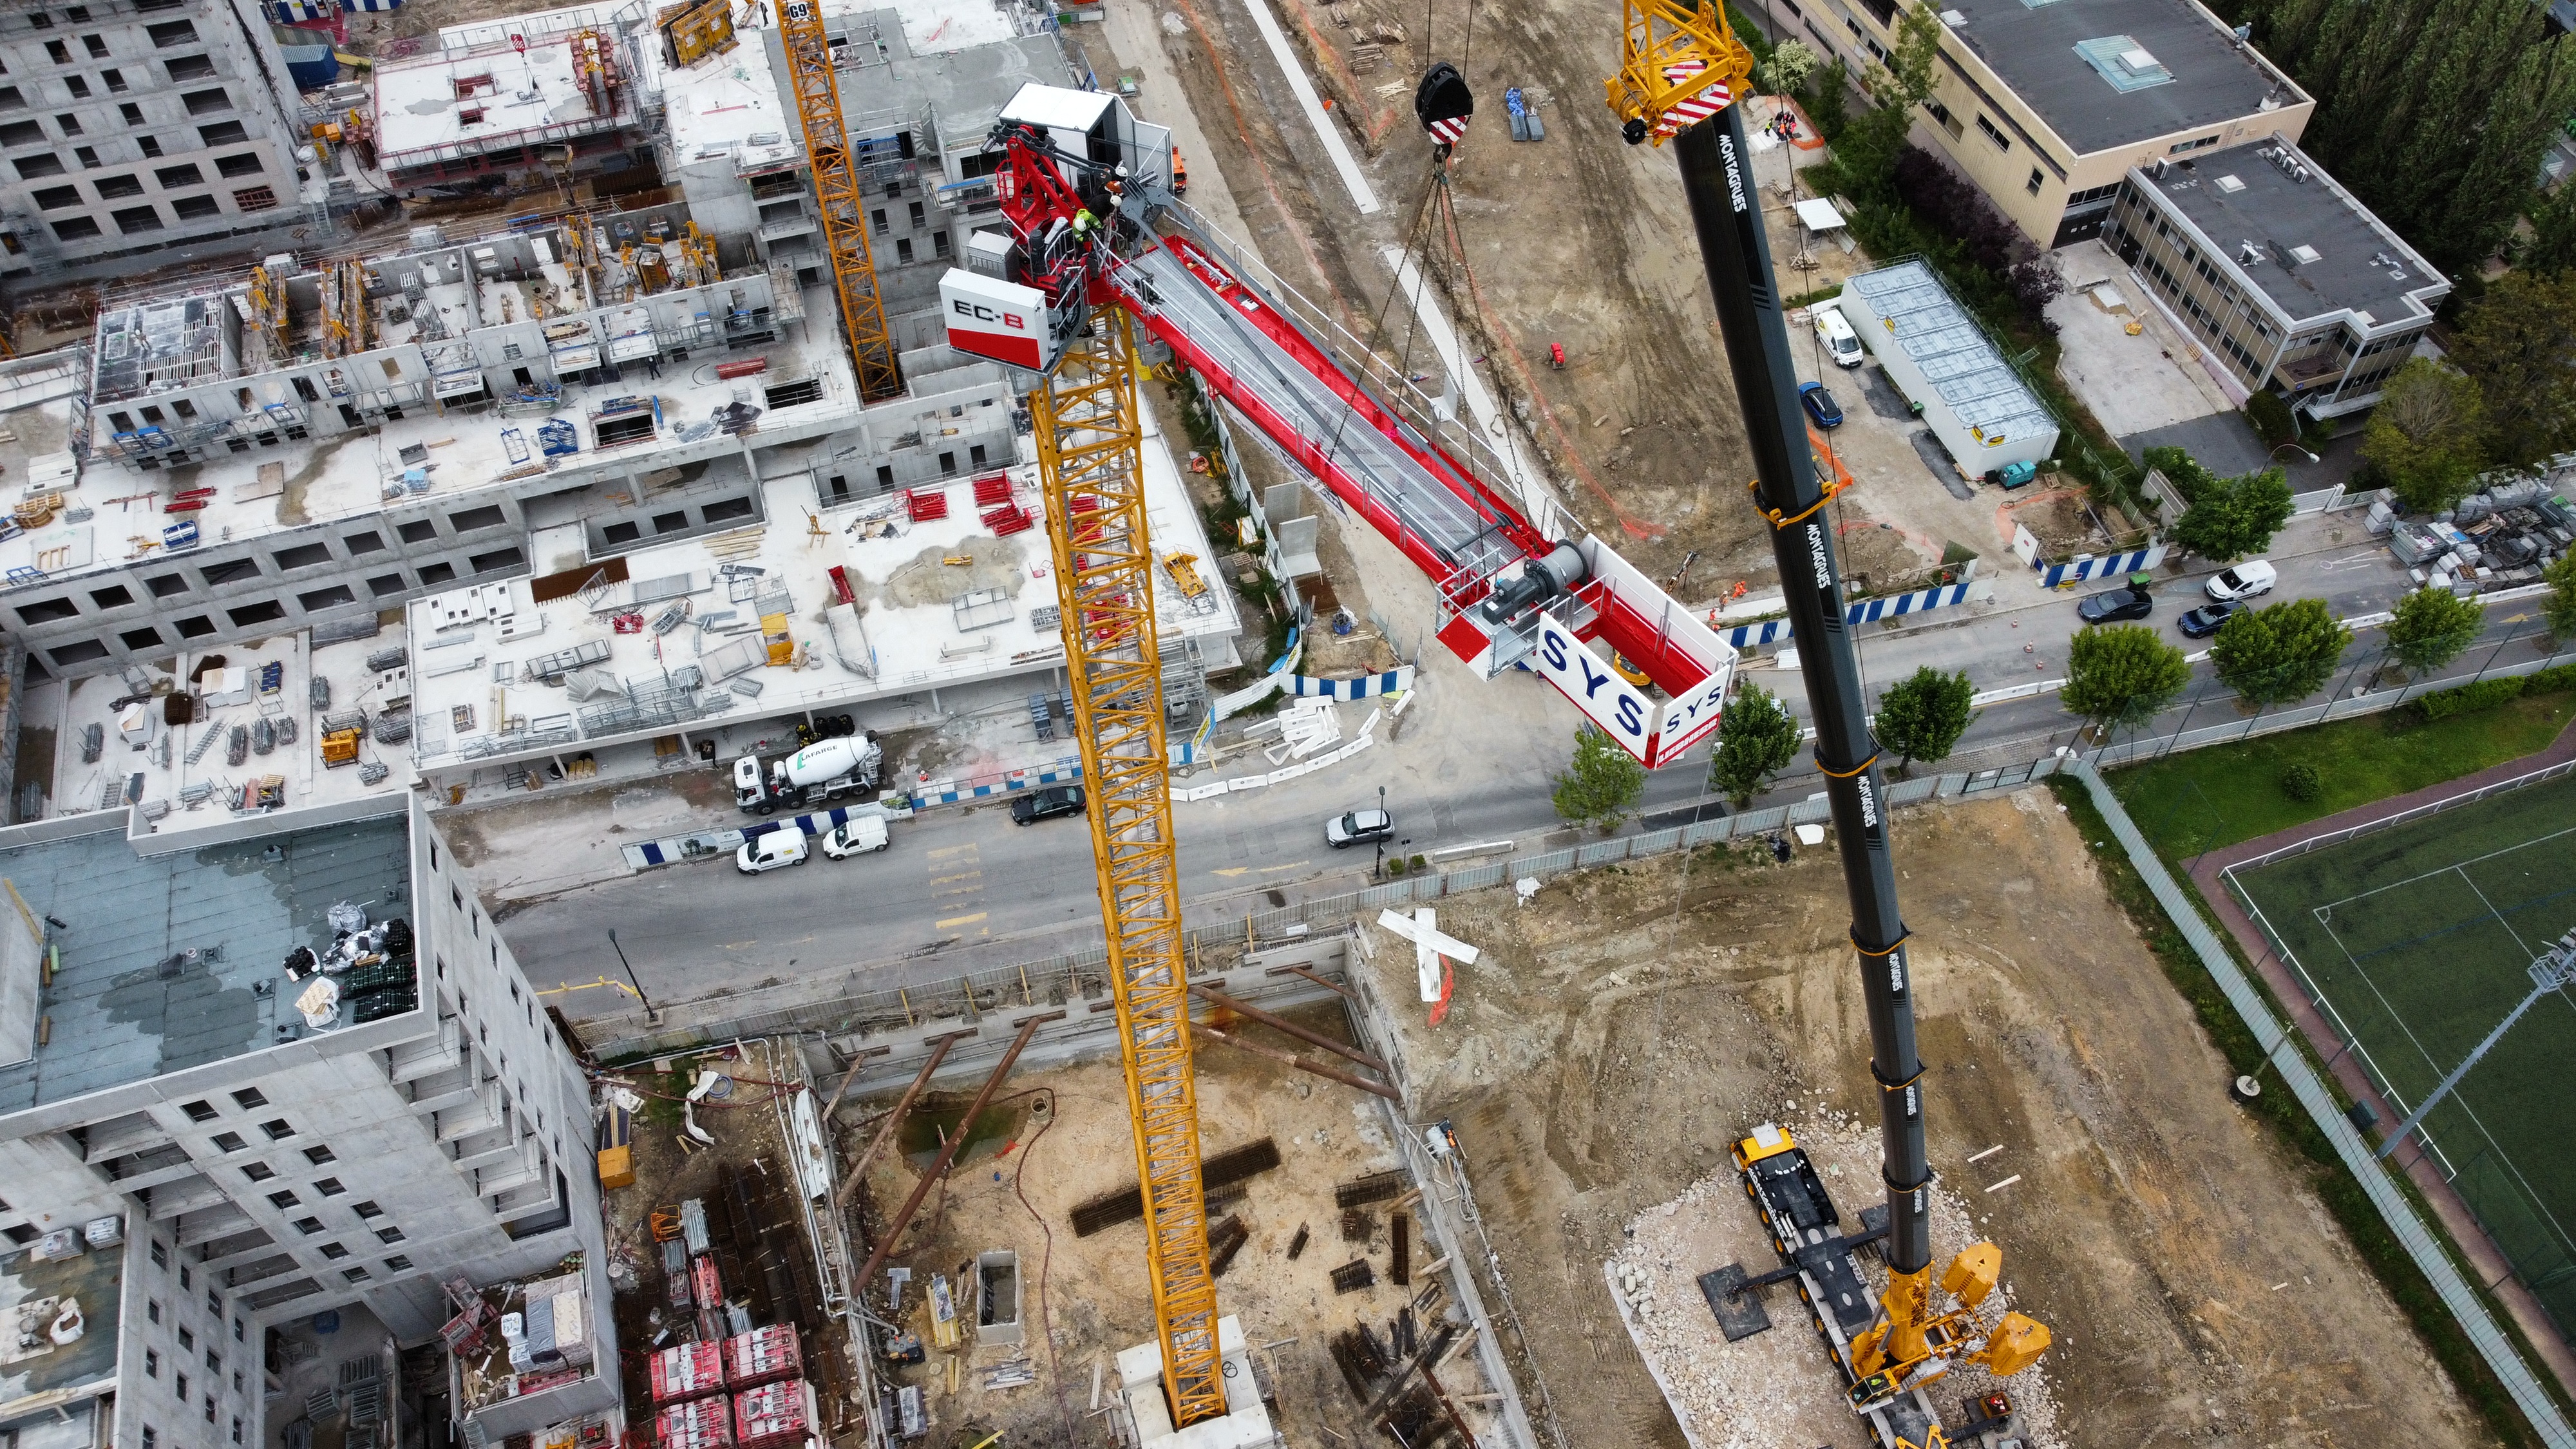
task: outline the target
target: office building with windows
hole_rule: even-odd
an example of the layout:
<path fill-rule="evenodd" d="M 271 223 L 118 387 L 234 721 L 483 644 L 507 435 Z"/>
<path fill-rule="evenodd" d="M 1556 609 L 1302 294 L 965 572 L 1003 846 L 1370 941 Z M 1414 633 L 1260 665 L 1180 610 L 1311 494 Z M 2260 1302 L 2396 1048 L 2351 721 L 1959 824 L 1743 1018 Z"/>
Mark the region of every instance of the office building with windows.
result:
<path fill-rule="evenodd" d="M 2244 390 L 2273 389 L 2313 418 L 2335 417 L 2367 408 L 2431 326 L 2434 311 L 2452 289 L 2449 281 L 2287 139 L 2277 136 L 2130 171 L 2101 236 L 2192 339 L 2207 350 Z"/>
<path fill-rule="evenodd" d="M 1947 0 L 1934 6 L 1944 25 L 1932 97 L 1916 118 L 1912 137 L 1974 183 L 2017 227 L 2041 247 L 2054 248 L 2098 234 L 2130 168 L 2277 135 L 2296 142 L 2315 108 L 2311 97 L 2195 0 Z M 1773 0 L 1859 75 L 1883 58 L 1895 43 L 1896 0 Z"/>

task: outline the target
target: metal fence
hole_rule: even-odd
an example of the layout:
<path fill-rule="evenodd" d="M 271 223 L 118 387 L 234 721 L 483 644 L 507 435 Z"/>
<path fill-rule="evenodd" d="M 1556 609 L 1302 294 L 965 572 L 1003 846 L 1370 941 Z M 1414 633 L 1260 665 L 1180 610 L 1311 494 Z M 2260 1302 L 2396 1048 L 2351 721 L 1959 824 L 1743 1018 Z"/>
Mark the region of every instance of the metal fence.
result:
<path fill-rule="evenodd" d="M 2485 800 L 2490 796 L 2538 784 L 2576 772 L 2576 759 L 2571 759 L 2375 820 L 2300 841 L 2265 854 L 2229 865 L 2222 873 L 2231 879 L 2239 872 L 2257 869 L 2273 861 L 2340 844 L 2350 839 L 2388 829 L 2429 816 Z"/>
<path fill-rule="evenodd" d="M 2439 1232 L 2426 1224 L 2343 1111 L 2306 1056 L 2299 1052 L 2256 985 L 2246 976 L 2091 765 L 2078 761 L 2069 770 L 2081 779 L 2132 864 L 2229 1001 L 2290 1090 L 2334 1148 L 2392 1232 L 2544 1442 L 2556 1449 L 2576 1449 L 2576 1433 L 2472 1286 L 2459 1272 Z"/>

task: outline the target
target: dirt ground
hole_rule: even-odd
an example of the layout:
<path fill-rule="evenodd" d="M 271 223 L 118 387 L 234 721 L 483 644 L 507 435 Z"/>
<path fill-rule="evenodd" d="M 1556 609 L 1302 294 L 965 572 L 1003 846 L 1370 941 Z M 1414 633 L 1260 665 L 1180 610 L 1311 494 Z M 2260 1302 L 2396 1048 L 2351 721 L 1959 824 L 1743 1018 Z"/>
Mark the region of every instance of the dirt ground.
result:
<path fill-rule="evenodd" d="M 2226 1066 L 2099 884 L 2084 848 L 2044 791 L 1900 815 L 1895 844 L 1913 943 L 1932 1161 L 1957 1212 L 1936 1212 L 1936 1262 L 1968 1244 L 1965 1214 L 2004 1251 L 2006 1292 L 2056 1336 L 2042 1370 L 2055 1410 L 2040 1443 L 2137 1444 L 2179 1435 L 2258 1445 L 2486 1443 L 2485 1436 L 2305 1186 L 2308 1167 L 2277 1150 L 2225 1097 Z M 1405 1011 L 1397 1028 L 1415 1116 L 1452 1118 L 1525 1332 L 1520 1370 L 1536 1416 L 1550 1403 L 1569 1443 L 1684 1444 L 1680 1428 L 1625 1334 L 1602 1264 L 1656 1235 L 1630 1227 L 1700 1185 L 1750 1220 L 1724 1161 L 1728 1143 L 1766 1120 L 1817 1133 L 1847 1216 L 1875 1197 L 1875 1098 L 1840 871 L 1828 849 L 1806 849 L 1789 865 L 1712 848 L 1694 857 L 1598 871 L 1548 885 L 1523 909 L 1504 891 L 1443 903 L 1441 928 L 1484 949 L 1438 1029 Z M 1701 1443 L 1855 1443 L 1854 1428 L 1754 1417 L 1752 1393 L 1715 1410 Z M 1760 1240 L 1742 1232 L 1656 1269 L 1669 1306 L 1687 1306 L 1691 1277 L 1740 1257 L 1763 1269 Z M 1768 1340 L 1804 1346 L 1819 1384 L 1831 1370 L 1782 1298 Z M 1386 999 L 1412 998 L 1410 951 L 1375 952 Z M 1956 1383 L 1933 1391 L 1945 1415 L 1956 1411 Z"/>
<path fill-rule="evenodd" d="M 975 1444 L 997 1430 L 1005 1443 L 1103 1443 L 1091 1416 L 1095 1364 L 1103 1365 L 1103 1403 L 1116 1386 L 1114 1354 L 1153 1335 L 1141 1223 L 1130 1222 L 1077 1238 L 1069 1220 L 1073 1206 L 1137 1181 L 1120 1066 L 1113 1058 L 1058 1071 L 1016 1073 L 970 1136 L 968 1147 L 890 1261 L 912 1269 L 902 1323 L 931 1342 L 922 1297 L 934 1272 L 953 1276 L 979 1253 L 1011 1248 L 1020 1256 L 1025 1345 L 980 1344 L 968 1313 L 962 1345 L 897 1374 L 895 1382 L 925 1385 L 932 1422 L 929 1449 Z M 1275 1426 L 1297 1445 L 1370 1440 L 1355 1422 L 1362 1411 L 1328 1353 L 1327 1340 L 1365 1318 L 1383 1341 L 1390 1320 L 1427 1288 L 1420 1271 L 1432 1257 L 1417 1221 L 1411 1227 L 1411 1286 L 1391 1283 L 1390 1202 L 1363 1209 L 1367 1237 L 1347 1241 L 1334 1185 L 1401 1165 L 1376 1099 L 1222 1045 L 1201 1044 L 1196 1062 L 1203 1145 L 1208 1156 L 1268 1136 L 1284 1161 L 1248 1180 L 1244 1197 L 1215 1206 L 1212 1217 L 1240 1216 L 1251 1236 L 1216 1283 L 1221 1313 L 1237 1316 L 1279 1395 Z M 918 1109 L 900 1161 L 889 1151 L 869 1169 L 870 1220 L 902 1203 L 971 1099 L 971 1088 Z M 847 1105 L 835 1116 L 845 1162 L 862 1148 L 889 1100 Z M 1332 1291 L 1330 1270 L 1361 1258 L 1373 1264 L 1374 1285 L 1345 1295 Z M 1486 1392 L 1469 1357 L 1456 1358 L 1441 1377 L 1452 1396 Z M 1027 1360 L 1034 1384 L 988 1389 L 985 1377 L 1013 1358 Z M 1309 1028 L 1346 1035 L 1335 1011 L 1291 1012 Z M 1493 1423 L 1489 1406 L 1462 1407 L 1480 1436 Z M 1261 1026 L 1235 1025 L 1274 1046 L 1299 1045 Z M 1287 1252 L 1302 1228 L 1310 1237 L 1293 1262 Z"/>

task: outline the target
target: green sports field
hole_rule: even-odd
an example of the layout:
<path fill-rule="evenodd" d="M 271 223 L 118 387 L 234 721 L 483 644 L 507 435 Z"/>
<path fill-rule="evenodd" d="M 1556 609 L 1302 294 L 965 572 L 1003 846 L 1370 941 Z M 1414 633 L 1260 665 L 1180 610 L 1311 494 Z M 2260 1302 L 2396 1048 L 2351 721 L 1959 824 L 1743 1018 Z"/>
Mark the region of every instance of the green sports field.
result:
<path fill-rule="evenodd" d="M 2529 962 L 2576 924 L 2576 777 L 2563 777 L 2233 872 L 2235 882 L 2375 1081 L 2403 1111 L 2422 1100 L 2530 991 Z M 2571 1084 L 2576 1084 L 2576 1002 L 2563 990 L 2539 1001 L 2424 1121 L 2425 1147 L 2564 1330 L 2576 1330 L 2576 1155 L 2565 1150 Z"/>

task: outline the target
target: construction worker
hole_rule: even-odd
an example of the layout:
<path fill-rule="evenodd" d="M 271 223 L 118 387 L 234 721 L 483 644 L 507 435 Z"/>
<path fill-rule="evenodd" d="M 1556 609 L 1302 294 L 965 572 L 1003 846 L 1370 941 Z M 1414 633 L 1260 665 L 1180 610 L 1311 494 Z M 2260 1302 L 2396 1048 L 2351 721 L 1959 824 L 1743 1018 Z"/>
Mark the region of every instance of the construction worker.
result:
<path fill-rule="evenodd" d="M 1074 238 L 1077 244 L 1086 245 L 1090 243 L 1097 221 L 1093 213 L 1086 207 L 1077 211 L 1072 220 L 1072 229 Z"/>

